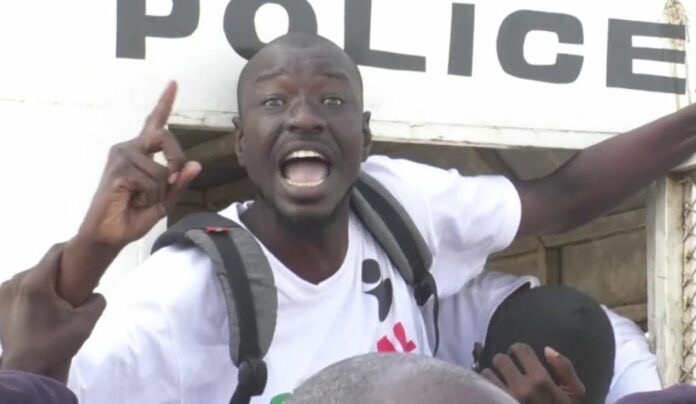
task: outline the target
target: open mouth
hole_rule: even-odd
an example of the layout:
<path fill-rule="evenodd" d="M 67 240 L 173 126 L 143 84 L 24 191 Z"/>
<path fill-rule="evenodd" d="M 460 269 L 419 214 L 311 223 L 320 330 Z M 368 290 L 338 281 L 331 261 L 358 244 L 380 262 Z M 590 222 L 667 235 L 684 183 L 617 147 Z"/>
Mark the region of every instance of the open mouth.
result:
<path fill-rule="evenodd" d="M 281 173 L 286 182 L 291 186 L 303 188 L 309 188 L 321 185 L 330 174 L 330 165 L 328 159 L 320 153 L 312 150 L 297 150 L 290 153 L 282 160 L 281 167 Z"/>

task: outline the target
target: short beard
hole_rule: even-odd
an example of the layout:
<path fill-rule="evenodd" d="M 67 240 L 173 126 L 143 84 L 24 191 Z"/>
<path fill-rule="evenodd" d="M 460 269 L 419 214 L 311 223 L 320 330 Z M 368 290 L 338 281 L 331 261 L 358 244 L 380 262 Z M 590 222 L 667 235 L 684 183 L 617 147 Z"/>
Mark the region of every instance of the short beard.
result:
<path fill-rule="evenodd" d="M 353 187 L 352 185 L 342 197 L 332 211 L 326 215 L 317 217 L 309 216 L 303 216 L 291 217 L 282 212 L 275 203 L 274 201 L 266 197 L 260 190 L 257 194 L 257 199 L 261 200 L 265 205 L 269 207 L 281 227 L 290 233 L 300 238 L 307 238 L 319 234 L 330 225 L 334 223 L 337 219 L 345 202 L 350 196 Z"/>

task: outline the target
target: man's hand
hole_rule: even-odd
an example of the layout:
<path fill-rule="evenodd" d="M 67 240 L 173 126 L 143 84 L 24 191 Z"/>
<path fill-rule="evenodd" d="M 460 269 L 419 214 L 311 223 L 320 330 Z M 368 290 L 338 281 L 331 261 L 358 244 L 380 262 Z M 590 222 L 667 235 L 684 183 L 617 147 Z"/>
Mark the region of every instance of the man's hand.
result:
<path fill-rule="evenodd" d="M 585 395 L 585 388 L 575 372 L 573 365 L 568 359 L 551 348 L 547 347 L 544 352 L 548 362 L 555 371 L 559 384 L 557 385 L 546 370 L 532 349 L 526 344 L 517 343 L 512 345 L 507 354 L 498 354 L 494 356 L 492 361 L 494 369 L 484 369 L 480 374 L 510 394 L 521 403 L 526 404 L 577 404 L 582 403 Z"/>
<path fill-rule="evenodd" d="M 127 244 L 142 237 L 175 205 L 182 192 L 200 170 L 200 165 L 195 162 L 186 162 L 184 154 L 175 138 L 165 127 L 167 121 L 171 112 L 176 93 L 176 85 L 172 81 L 167 87 L 153 110 L 146 120 L 144 127 L 137 138 L 112 146 L 102 179 L 80 230 L 80 236 L 102 244 L 121 248 Z M 168 162 L 166 167 L 154 162 L 152 156 L 161 151 Z"/>
<path fill-rule="evenodd" d="M 18 274 L 0 286 L 0 341 L 3 351 L 0 361 L 0 369 L 9 369 L 25 371 L 52 377 L 64 383 L 67 377 L 67 370 L 71 359 L 89 336 L 106 305 L 104 298 L 97 294 L 91 295 L 83 305 L 75 308 L 69 303 L 58 296 L 55 288 L 63 245 L 56 245 L 49 250 L 40 263 L 33 268 Z"/>
<path fill-rule="evenodd" d="M 103 272 L 125 245 L 142 237 L 174 206 L 187 186 L 200 171 L 200 164 L 186 160 L 183 152 L 174 136 L 165 128 L 176 94 L 176 84 L 171 81 L 148 117 L 140 134 L 133 139 L 113 146 L 101 181 L 77 235 L 67 244 L 63 257 L 58 287 L 59 294 L 74 304 L 80 304 L 96 286 Z M 167 162 L 166 167 L 153 161 L 153 154 L 162 152 Z"/>

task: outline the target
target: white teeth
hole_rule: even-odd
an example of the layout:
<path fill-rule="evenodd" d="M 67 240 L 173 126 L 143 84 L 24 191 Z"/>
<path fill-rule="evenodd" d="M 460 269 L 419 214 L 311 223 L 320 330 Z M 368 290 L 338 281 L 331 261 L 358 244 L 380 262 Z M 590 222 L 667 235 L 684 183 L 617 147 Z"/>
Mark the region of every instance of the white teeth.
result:
<path fill-rule="evenodd" d="M 293 181 L 289 179 L 285 179 L 285 180 L 289 185 L 302 188 L 308 188 L 315 187 L 319 185 L 324 182 L 325 178 L 312 182 L 302 183 Z"/>
<path fill-rule="evenodd" d="M 283 159 L 283 163 L 288 162 L 291 160 L 302 159 L 306 159 L 310 158 L 319 159 L 326 164 L 328 164 L 326 159 L 321 153 L 311 150 L 302 149 L 304 150 L 297 150 L 290 153 Z M 311 188 L 316 187 L 322 184 L 326 179 L 325 177 L 315 181 L 309 182 L 297 182 L 292 180 L 288 178 L 284 178 L 287 184 L 293 187 L 300 188 Z"/>
<path fill-rule="evenodd" d="M 285 161 L 292 159 L 311 158 L 318 158 L 324 160 L 326 160 L 323 155 L 317 152 L 309 150 L 299 150 L 292 152 L 286 156 Z"/>

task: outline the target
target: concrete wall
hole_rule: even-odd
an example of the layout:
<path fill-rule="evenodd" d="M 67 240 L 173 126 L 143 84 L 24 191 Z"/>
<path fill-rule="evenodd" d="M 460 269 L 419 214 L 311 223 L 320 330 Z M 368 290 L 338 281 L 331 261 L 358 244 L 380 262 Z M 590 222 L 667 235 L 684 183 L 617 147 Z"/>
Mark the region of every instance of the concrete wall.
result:
<path fill-rule="evenodd" d="M 577 288 L 620 313 L 629 317 L 645 328 L 647 319 L 646 233 L 645 228 L 645 210 L 640 209 L 601 218 L 582 228 L 568 233 L 536 239 L 530 238 L 518 240 L 506 250 L 491 257 L 488 268 L 494 270 L 518 274 L 534 274 L 546 284 L 559 284 Z"/>

